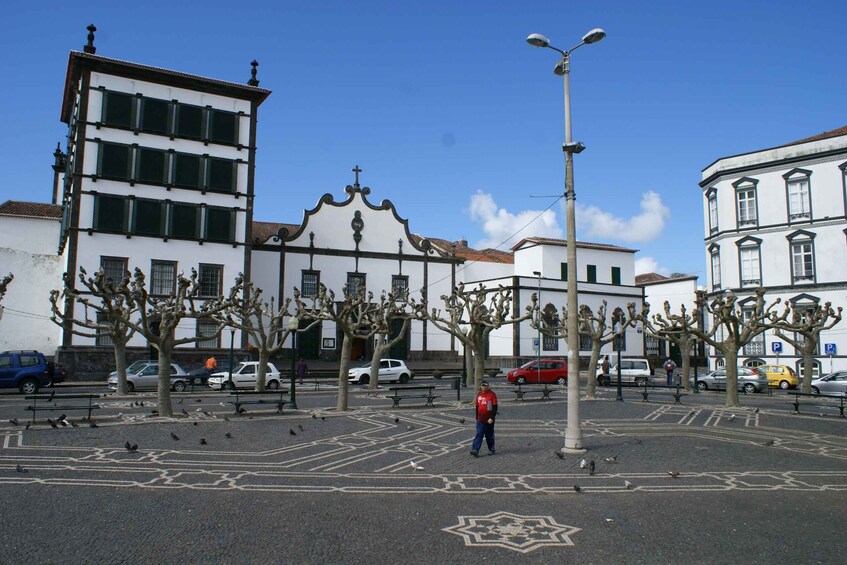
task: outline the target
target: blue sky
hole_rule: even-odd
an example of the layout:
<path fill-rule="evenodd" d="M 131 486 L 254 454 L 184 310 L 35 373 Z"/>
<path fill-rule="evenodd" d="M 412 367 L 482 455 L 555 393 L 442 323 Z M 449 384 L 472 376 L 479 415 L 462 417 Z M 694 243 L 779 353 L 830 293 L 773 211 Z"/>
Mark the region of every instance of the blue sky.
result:
<path fill-rule="evenodd" d="M 389 1 L 253 2 L 151 2 L 17 3 L 6 11 L 4 30 L 0 35 L 2 114 L 0 199 L 50 201 L 52 151 L 66 133 L 58 117 L 69 50 L 82 50 L 89 22 L 97 24 L 97 54 L 237 82 L 248 80 L 251 60 L 258 59 L 260 85 L 274 91 L 259 111 L 256 220 L 297 223 L 325 192 L 340 199 L 357 163 L 374 202 L 390 199 L 415 233 L 452 240 L 465 238 L 476 247 L 496 246 L 532 221 L 518 236 L 565 236 L 562 202 L 547 197 L 563 191 L 563 82 L 552 73 L 557 54 L 525 44 L 528 33 L 543 33 L 558 47 L 570 48 L 591 28 L 602 27 L 609 34 L 602 42 L 580 48 L 572 56 L 571 91 L 574 139 L 585 142 L 588 150 L 575 157 L 578 239 L 635 247 L 640 270 L 695 273 L 706 281 L 700 170 L 720 157 L 779 145 L 846 125 L 843 24 L 847 19 L 847 3 L 842 1 L 696 2 L 663 1 L 527 2 L 433 0 L 423 3 Z"/>

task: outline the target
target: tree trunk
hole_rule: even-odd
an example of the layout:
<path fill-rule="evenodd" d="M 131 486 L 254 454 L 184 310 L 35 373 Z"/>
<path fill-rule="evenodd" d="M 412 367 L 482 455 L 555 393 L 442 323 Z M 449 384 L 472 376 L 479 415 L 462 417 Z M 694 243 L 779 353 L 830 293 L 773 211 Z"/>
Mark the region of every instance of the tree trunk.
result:
<path fill-rule="evenodd" d="M 370 392 L 376 392 L 378 387 L 378 378 L 379 366 L 386 347 L 383 343 L 384 334 L 377 334 L 377 341 L 372 358 L 369 374 L 369 381 L 368 388 Z"/>
<path fill-rule="evenodd" d="M 257 372 L 257 381 L 255 387 L 255 391 L 265 391 L 266 385 L 267 366 L 270 355 L 265 346 L 258 349 L 259 353 Z M 282 377 L 280 374 L 280 381 L 282 381 Z"/>
<path fill-rule="evenodd" d="M 352 349 L 352 339 L 346 334 L 343 336 L 338 381 L 338 396 L 336 409 L 339 411 L 348 411 L 348 375 L 350 363 L 350 357 Z"/>
<path fill-rule="evenodd" d="M 126 367 L 126 342 L 119 340 L 114 340 L 114 349 L 117 377 L 117 382 L 116 395 L 128 395 Z"/>
<path fill-rule="evenodd" d="M 728 346 L 724 352 L 724 356 L 726 373 L 727 377 L 726 388 L 726 398 L 725 407 L 739 407 L 737 380 L 737 360 L 738 352 L 737 348 L 733 346 Z"/>
<path fill-rule="evenodd" d="M 586 390 L 586 397 L 589 399 L 595 399 L 596 395 L 596 381 L 597 383 L 596 372 L 597 364 L 600 353 L 600 344 L 593 341 L 588 370 L 588 378 Z M 568 375 L 570 379 L 570 366 L 569 369 Z M 577 378 L 579 374 L 579 371 L 577 371 Z"/>
<path fill-rule="evenodd" d="M 812 340 L 808 336 L 804 336 L 805 338 L 802 351 L 803 355 L 803 364 L 802 393 L 811 394 L 811 382 L 813 378 L 813 373 L 815 357 L 814 353 L 816 348 L 816 340 Z"/>
<path fill-rule="evenodd" d="M 165 417 L 173 417 L 173 411 L 170 393 L 171 385 L 170 370 L 172 351 L 172 345 L 162 338 L 158 345 L 158 407 L 159 415 Z"/>
<path fill-rule="evenodd" d="M 680 351 L 682 364 L 681 373 L 682 384 L 685 390 L 689 392 L 691 391 L 691 385 L 689 381 L 689 377 L 691 362 L 690 349 L 691 351 L 691 339 L 689 335 L 685 337 L 681 337 L 678 344 Z"/>
<path fill-rule="evenodd" d="M 474 386 L 474 390 L 477 391 L 480 389 L 481 383 L 484 378 L 484 367 L 485 361 L 484 352 L 473 350 Z"/>

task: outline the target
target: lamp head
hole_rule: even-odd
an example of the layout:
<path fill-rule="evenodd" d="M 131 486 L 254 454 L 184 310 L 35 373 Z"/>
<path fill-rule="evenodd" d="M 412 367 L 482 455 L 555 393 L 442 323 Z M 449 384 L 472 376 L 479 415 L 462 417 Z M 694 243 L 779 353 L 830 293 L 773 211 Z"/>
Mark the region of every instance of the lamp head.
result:
<path fill-rule="evenodd" d="M 594 28 L 586 33 L 583 37 L 582 40 L 583 43 L 588 44 L 596 43 L 600 41 L 606 37 L 606 33 L 603 29 L 599 28 Z"/>
<path fill-rule="evenodd" d="M 539 271 L 533 271 L 532 274 L 538 277 L 542 276 L 541 275 L 541 272 Z"/>
<path fill-rule="evenodd" d="M 538 47 L 548 47 L 550 43 L 549 39 L 541 34 L 534 33 L 529 35 L 526 39 L 527 43 L 533 46 Z"/>

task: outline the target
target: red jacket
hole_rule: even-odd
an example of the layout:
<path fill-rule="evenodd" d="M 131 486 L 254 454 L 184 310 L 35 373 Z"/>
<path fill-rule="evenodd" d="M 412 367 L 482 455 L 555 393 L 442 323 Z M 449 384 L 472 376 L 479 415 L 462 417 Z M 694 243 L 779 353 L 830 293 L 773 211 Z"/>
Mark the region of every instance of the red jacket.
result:
<path fill-rule="evenodd" d="M 497 409 L 497 396 L 493 391 L 489 390 L 486 392 L 481 390 L 477 395 L 475 400 L 476 414 L 476 420 L 480 422 L 487 422 L 488 419 L 493 419 L 496 417 Z"/>

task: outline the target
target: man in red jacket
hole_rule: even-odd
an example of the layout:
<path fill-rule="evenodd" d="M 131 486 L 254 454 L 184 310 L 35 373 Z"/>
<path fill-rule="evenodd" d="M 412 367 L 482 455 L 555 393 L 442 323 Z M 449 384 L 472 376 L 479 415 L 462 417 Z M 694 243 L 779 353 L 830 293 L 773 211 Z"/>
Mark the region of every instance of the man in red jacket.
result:
<path fill-rule="evenodd" d="M 478 457 L 484 436 L 490 454 L 496 454 L 495 447 L 494 425 L 498 407 L 496 394 L 489 389 L 489 383 L 484 380 L 481 383 L 481 389 L 476 396 L 475 402 L 476 414 L 476 435 L 470 452 L 472 456 Z"/>

